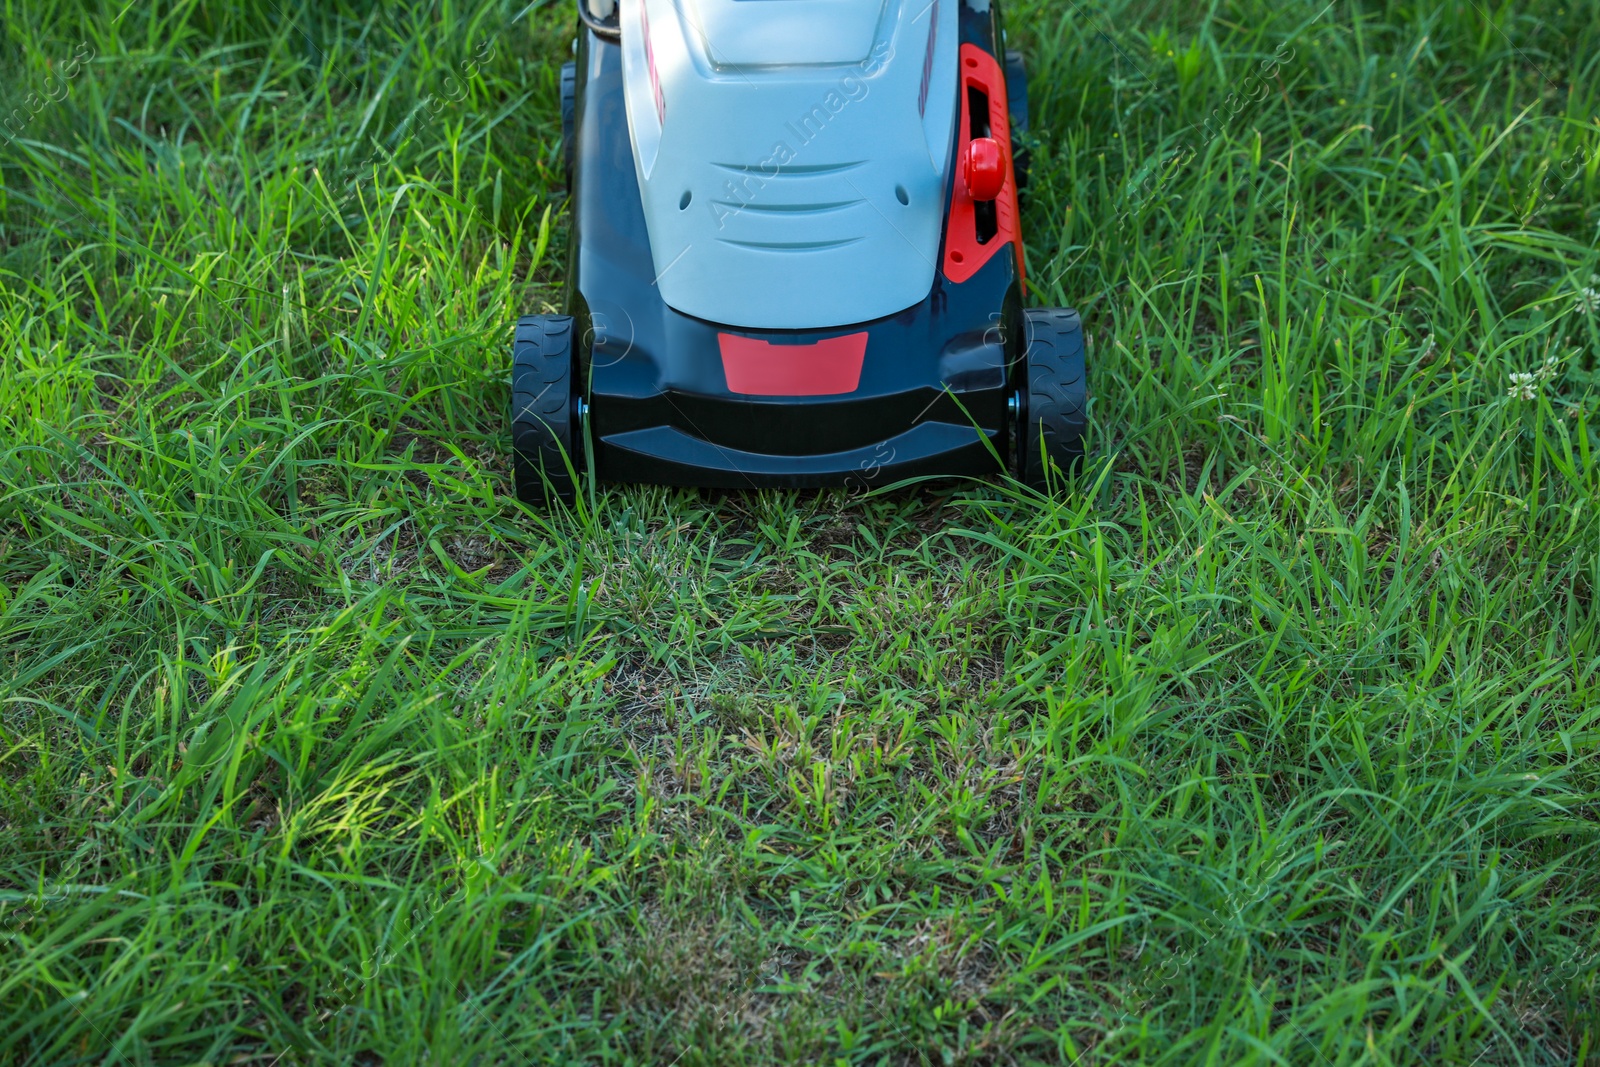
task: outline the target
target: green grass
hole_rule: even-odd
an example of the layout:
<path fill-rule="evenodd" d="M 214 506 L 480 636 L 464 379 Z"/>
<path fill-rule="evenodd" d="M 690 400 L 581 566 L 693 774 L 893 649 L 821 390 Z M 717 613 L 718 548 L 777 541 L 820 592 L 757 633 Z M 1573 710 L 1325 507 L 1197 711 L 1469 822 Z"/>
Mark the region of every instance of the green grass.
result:
<path fill-rule="evenodd" d="M 931 486 L 879 495 L 595 489 L 574 515 L 539 517 L 514 503 L 502 437 L 511 322 L 558 304 L 567 212 L 559 181 L 558 71 L 572 34 L 567 9 L 508 3 L 7 1 L 0 74 L 0 353 L 0 1063 L 528 1063 L 1595 1064 L 1600 1057 L 1600 477 L 1595 464 L 1600 316 L 1581 293 L 1600 272 L 1600 2 L 1016 1 L 1008 22 L 1033 71 L 1034 179 L 1025 213 L 1037 302 L 1080 306 L 1091 328 L 1095 464 L 1051 502 L 998 483 Z"/>

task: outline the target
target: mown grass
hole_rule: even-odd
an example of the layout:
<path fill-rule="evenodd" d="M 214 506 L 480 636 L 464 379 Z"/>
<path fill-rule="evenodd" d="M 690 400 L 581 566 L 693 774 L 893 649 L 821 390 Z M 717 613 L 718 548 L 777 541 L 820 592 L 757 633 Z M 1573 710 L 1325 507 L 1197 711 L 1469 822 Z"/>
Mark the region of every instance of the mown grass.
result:
<path fill-rule="evenodd" d="M 1079 305 L 1091 325 L 1095 463 L 1051 503 L 999 484 L 930 486 L 876 496 L 596 489 L 573 515 L 544 518 L 513 503 L 502 437 L 510 322 L 558 303 L 566 212 L 559 181 L 558 71 L 572 33 L 567 9 L 499 3 L 9 2 L 0 101 L 25 116 L 0 152 L 0 933 L 0 1061 L 23 1063 L 1594 1063 L 1599 1029 L 1600 480 L 1594 461 L 1600 210 L 1600 5 L 1228 0 L 1011 4 L 1008 25 L 1034 70 L 1034 176 L 1026 213 L 1037 301 Z"/>

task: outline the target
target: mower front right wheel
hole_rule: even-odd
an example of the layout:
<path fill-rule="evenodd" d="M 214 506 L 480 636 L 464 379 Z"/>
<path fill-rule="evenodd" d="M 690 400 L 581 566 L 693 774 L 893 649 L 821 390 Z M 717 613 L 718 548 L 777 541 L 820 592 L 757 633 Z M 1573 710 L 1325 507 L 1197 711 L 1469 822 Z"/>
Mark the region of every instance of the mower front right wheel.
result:
<path fill-rule="evenodd" d="M 557 501 L 570 505 L 576 501 L 577 473 L 580 468 L 578 401 L 574 353 L 575 325 L 571 316 L 539 315 L 522 317 L 517 324 L 513 348 L 512 392 L 510 418 L 516 488 L 520 500 L 534 506 L 548 506 Z"/>
<path fill-rule="evenodd" d="M 1088 398 L 1085 339 L 1079 312 L 1068 308 L 1042 308 L 1025 310 L 1027 348 L 1023 382 L 1019 382 L 1015 430 L 1018 434 L 1014 474 L 1034 490 L 1049 491 L 1052 467 L 1066 475 L 1082 463 L 1085 453 Z"/>

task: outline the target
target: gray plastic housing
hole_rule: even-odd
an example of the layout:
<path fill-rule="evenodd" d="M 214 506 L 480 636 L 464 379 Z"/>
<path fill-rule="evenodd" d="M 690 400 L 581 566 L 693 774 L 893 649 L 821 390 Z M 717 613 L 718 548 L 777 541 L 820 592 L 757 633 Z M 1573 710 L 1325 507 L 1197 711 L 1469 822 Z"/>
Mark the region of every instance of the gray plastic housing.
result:
<path fill-rule="evenodd" d="M 949 166 L 957 115 L 958 0 L 619 0 L 627 120 L 660 291 L 667 304 L 682 313 L 729 326 L 760 329 L 815 329 L 851 325 L 893 315 L 926 299 L 938 268 Z"/>

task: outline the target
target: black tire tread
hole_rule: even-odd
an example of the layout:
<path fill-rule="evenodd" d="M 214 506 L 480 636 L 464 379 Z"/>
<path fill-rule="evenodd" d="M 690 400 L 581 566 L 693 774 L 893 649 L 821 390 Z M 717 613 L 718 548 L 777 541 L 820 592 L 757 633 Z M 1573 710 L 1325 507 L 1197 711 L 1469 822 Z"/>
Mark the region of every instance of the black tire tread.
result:
<path fill-rule="evenodd" d="M 1048 488 L 1047 465 L 1052 464 L 1067 473 L 1084 458 L 1084 439 L 1087 429 L 1087 391 L 1085 342 L 1080 315 L 1070 308 L 1027 309 L 1026 417 L 1019 449 L 1022 481 L 1039 491 Z"/>
<path fill-rule="evenodd" d="M 511 432 L 518 497 L 531 505 L 547 505 L 557 498 L 571 505 L 576 499 L 576 486 L 572 472 L 578 468 L 573 412 L 574 320 L 570 316 L 539 315 L 522 317 L 516 325 L 512 359 Z"/>

